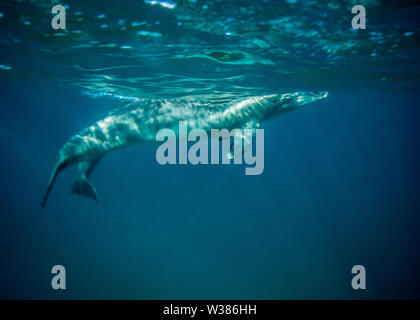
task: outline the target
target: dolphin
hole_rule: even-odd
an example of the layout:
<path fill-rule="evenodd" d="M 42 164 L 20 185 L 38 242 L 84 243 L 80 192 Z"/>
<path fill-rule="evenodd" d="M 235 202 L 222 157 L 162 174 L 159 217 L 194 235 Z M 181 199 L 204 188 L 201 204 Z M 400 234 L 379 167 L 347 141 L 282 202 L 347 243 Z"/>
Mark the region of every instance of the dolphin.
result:
<path fill-rule="evenodd" d="M 258 128 L 261 122 L 298 109 L 303 106 L 325 99 L 329 93 L 325 91 L 304 91 L 291 93 L 256 96 L 230 100 L 225 98 L 215 99 L 205 99 L 201 97 L 187 97 L 171 99 L 141 99 L 113 111 L 106 117 L 87 127 L 75 135 L 61 148 L 56 159 L 42 202 L 41 206 L 44 207 L 59 172 L 77 163 L 80 176 L 74 183 L 71 192 L 77 194 L 91 198 L 98 202 L 96 190 L 88 179 L 96 165 L 108 152 L 135 144 L 156 141 L 156 135 L 159 130 L 165 128 L 174 130 L 178 135 L 178 127 L 179 121 L 186 121 L 190 129 L 203 129 L 208 132 L 212 129 L 228 129 L 243 128 L 254 129 Z"/>

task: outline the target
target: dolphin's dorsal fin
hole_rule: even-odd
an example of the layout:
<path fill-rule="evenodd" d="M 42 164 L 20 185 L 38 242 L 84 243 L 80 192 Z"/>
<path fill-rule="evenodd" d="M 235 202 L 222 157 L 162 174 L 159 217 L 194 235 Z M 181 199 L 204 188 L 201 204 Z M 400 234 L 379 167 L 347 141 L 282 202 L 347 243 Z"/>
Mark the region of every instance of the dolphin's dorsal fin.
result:
<path fill-rule="evenodd" d="M 146 108 L 150 104 L 151 100 L 145 99 L 137 99 L 127 103 L 125 102 L 118 105 L 112 109 L 108 112 L 108 115 L 117 115 L 130 112 L 130 111 L 140 109 L 143 107 Z"/>

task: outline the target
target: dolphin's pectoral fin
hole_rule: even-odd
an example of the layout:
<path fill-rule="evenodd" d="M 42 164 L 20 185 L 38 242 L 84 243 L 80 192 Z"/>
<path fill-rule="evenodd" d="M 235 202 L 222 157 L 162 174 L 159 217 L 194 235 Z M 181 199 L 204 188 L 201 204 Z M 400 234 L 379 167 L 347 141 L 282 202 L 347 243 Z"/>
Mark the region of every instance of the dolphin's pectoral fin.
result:
<path fill-rule="evenodd" d="M 97 193 L 95 188 L 88 179 L 92 172 L 98 163 L 102 159 L 102 155 L 90 161 L 86 161 L 79 163 L 78 169 L 80 174 L 80 179 L 76 180 L 73 185 L 71 191 L 72 194 L 79 194 L 79 195 L 94 199 L 98 203 L 97 197 Z"/>
<path fill-rule="evenodd" d="M 86 197 L 91 198 L 97 202 L 98 203 L 96 190 L 94 187 L 86 178 L 83 177 L 76 181 L 75 181 L 72 187 L 71 193 L 74 194 L 78 194 Z"/>
<path fill-rule="evenodd" d="M 244 125 L 243 130 L 241 130 L 245 132 L 235 132 L 234 138 L 234 142 L 233 140 L 230 145 L 230 150 L 226 157 L 229 159 L 234 159 L 235 157 L 239 157 L 243 154 L 250 148 L 252 144 L 252 140 L 256 133 L 256 128 L 260 127 L 258 122 L 250 121 Z M 237 138 L 241 139 L 241 144 L 240 142 L 239 148 L 237 147 L 235 145 L 235 139 L 239 139 Z M 237 149 L 238 150 L 235 150 L 235 146 Z"/>
<path fill-rule="evenodd" d="M 252 132 L 253 130 L 253 135 L 255 135 L 255 129 L 259 128 L 260 127 L 260 123 L 258 121 L 254 120 L 250 120 L 250 121 L 246 123 L 243 127 L 243 129 L 253 129 Z"/>
<path fill-rule="evenodd" d="M 251 147 L 252 143 L 252 136 L 249 136 L 241 134 L 240 136 L 236 136 L 240 139 L 241 139 L 241 143 L 238 148 L 235 144 L 235 140 L 230 144 L 230 150 L 227 156 L 228 160 L 233 159 L 236 157 L 240 157 Z M 236 137 L 235 135 L 235 139 L 238 139 Z"/>

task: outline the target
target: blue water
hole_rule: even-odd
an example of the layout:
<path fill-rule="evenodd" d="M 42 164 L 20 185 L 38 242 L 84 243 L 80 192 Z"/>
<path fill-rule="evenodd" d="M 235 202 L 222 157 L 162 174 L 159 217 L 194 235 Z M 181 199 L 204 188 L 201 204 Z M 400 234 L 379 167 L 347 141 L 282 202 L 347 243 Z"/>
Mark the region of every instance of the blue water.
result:
<path fill-rule="evenodd" d="M 419 298 L 420 164 L 418 124 L 419 120 L 419 7 L 413 2 L 358 1 L 367 8 L 367 30 L 351 30 L 351 1 L 178 1 L 174 8 L 137 1 L 121 1 L 112 5 L 105 1 L 67 1 L 67 30 L 63 32 L 51 30 L 51 1 L 8 1 L 0 4 L 0 123 L 1 176 L 0 253 L 0 298 L 145 299 L 320 299 Z M 77 172 L 75 166 L 59 175 L 45 210 L 40 204 L 57 152 L 73 134 L 107 115 L 109 111 L 137 98 L 167 98 L 192 95 L 236 97 L 314 89 L 330 91 L 327 100 L 261 124 L 265 131 L 265 167 L 262 176 L 246 176 L 242 165 L 159 165 L 155 159 L 156 145 L 139 145 L 108 154 L 90 178 L 98 192 L 99 203 L 68 194 Z M 67 290 L 51 289 L 51 266 L 61 264 L 67 271 Z M 367 290 L 353 291 L 351 268 L 358 263 L 366 267 Z"/>

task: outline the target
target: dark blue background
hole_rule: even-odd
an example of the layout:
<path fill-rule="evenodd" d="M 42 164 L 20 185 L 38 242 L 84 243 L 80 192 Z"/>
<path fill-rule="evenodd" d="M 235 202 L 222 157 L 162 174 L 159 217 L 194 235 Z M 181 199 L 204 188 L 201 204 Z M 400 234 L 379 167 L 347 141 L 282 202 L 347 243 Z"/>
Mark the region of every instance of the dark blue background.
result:
<path fill-rule="evenodd" d="M 418 95 L 378 93 L 355 94 L 349 91 L 331 91 L 328 100 L 265 123 L 265 170 L 261 176 L 244 176 L 244 166 L 191 166 L 160 166 L 155 159 L 156 145 L 137 146 L 109 154 L 98 166 L 91 179 L 98 191 L 99 203 L 68 194 L 76 173 L 75 167 L 59 176 L 46 208 L 42 211 L 40 203 L 57 151 L 72 134 L 104 116 L 113 105 L 112 101 L 92 99 L 69 90 L 53 88 L 41 83 L 3 80 L 1 84 L 0 148 L 1 152 L 0 279 L 0 298 L 111 298 L 178 299 L 383 298 L 419 298 L 419 205 L 420 185 L 418 124 L 419 120 Z M 67 291 L 51 290 L 51 267 L 56 264 L 65 265 L 67 272 Z M 354 291 L 351 287 L 351 267 L 357 264 L 365 265 L 367 273 L 367 291 Z"/>

